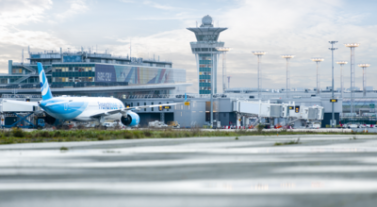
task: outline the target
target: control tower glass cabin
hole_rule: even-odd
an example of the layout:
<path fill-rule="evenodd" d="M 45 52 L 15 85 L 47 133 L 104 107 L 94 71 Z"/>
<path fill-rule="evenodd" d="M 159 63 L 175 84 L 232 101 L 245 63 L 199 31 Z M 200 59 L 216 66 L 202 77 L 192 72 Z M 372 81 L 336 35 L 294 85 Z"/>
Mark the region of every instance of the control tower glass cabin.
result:
<path fill-rule="evenodd" d="M 195 33 L 196 38 L 198 42 L 190 42 L 191 47 L 192 51 L 196 58 L 197 69 L 199 80 L 199 94 L 211 94 L 212 86 L 213 85 L 214 91 L 213 92 L 215 95 L 217 92 L 217 63 L 218 57 L 222 52 L 215 48 L 224 47 L 224 42 L 218 42 L 219 34 L 229 28 L 214 27 L 212 18 L 208 15 L 202 18 L 202 23 L 200 27 L 190 28 L 186 28 Z M 211 76 L 213 75 L 213 84 L 211 82 Z M 210 73 L 213 68 L 213 74 Z"/>

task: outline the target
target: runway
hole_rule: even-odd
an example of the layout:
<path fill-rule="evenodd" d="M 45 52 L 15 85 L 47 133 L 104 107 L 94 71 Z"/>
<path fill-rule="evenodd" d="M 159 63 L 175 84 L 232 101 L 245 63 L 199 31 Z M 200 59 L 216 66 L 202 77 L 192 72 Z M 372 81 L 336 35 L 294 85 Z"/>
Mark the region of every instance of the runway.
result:
<path fill-rule="evenodd" d="M 49 143 L 0 145 L 0 206 L 114 206 L 261 206 L 375 206 L 377 201 L 377 137 L 373 135 L 302 135 L 288 136 L 261 136 L 214 138 L 148 139 L 89 142 Z M 299 140 L 300 144 L 279 146 L 273 144 Z M 61 150 L 62 146 L 69 150 Z"/>

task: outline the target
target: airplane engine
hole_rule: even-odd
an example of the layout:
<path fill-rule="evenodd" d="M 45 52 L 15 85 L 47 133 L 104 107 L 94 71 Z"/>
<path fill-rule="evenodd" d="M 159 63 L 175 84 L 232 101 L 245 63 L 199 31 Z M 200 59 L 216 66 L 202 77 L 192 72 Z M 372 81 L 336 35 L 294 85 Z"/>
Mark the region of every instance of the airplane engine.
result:
<path fill-rule="evenodd" d="M 133 112 L 128 112 L 127 115 L 125 115 L 121 117 L 121 121 L 123 125 L 133 127 L 131 126 L 136 126 L 140 123 L 140 119 L 139 115 Z"/>

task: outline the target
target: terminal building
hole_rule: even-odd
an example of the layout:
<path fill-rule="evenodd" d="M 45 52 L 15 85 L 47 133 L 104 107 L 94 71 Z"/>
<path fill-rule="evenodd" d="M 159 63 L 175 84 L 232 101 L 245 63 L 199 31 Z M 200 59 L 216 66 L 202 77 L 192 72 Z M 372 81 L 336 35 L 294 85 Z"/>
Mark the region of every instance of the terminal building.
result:
<path fill-rule="evenodd" d="M 53 94 L 58 95 L 84 96 L 105 97 L 113 97 L 124 98 L 128 96 L 140 95 L 149 96 L 157 96 L 169 94 L 186 93 L 186 87 L 192 84 L 186 82 L 186 70 L 173 68 L 172 62 L 155 60 L 146 60 L 139 58 L 115 56 L 105 53 L 91 53 L 90 51 L 70 52 L 64 52 L 47 51 L 42 53 L 37 53 L 29 52 L 29 63 L 16 63 L 9 59 L 8 66 L 8 74 L 0 74 L 0 92 L 3 94 L 40 94 L 39 79 L 37 68 L 37 62 L 41 62 L 44 66 L 45 71 Z"/>

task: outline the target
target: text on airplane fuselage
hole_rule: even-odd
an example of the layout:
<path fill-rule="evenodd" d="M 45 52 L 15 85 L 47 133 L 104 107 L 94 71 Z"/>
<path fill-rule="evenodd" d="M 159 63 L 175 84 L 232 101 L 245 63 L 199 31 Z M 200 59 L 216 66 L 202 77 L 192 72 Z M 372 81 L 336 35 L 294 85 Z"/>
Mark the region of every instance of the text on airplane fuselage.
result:
<path fill-rule="evenodd" d="M 110 110 L 110 109 L 114 110 L 121 109 L 124 107 L 122 105 L 118 103 L 104 102 L 105 103 L 98 102 L 98 105 L 99 109 L 106 109 Z"/>

